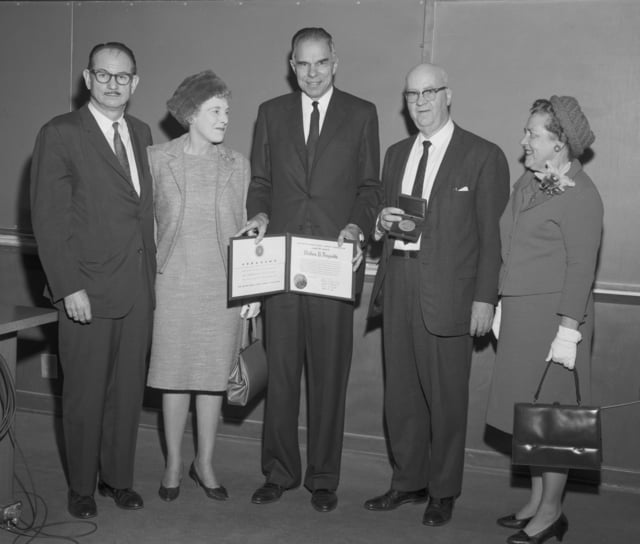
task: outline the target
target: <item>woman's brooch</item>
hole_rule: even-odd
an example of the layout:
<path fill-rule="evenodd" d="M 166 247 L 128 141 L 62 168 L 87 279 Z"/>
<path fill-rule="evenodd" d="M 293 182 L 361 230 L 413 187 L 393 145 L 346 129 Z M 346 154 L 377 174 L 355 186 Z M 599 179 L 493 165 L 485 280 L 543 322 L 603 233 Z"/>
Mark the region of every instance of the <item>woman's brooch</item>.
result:
<path fill-rule="evenodd" d="M 570 163 L 567 163 L 566 165 L 559 169 L 546 162 L 545 165 L 545 171 L 534 173 L 539 181 L 539 188 L 546 194 L 551 196 L 559 194 L 565 191 L 566 188 L 575 186 L 575 182 L 570 178 L 566 176 L 566 172 L 570 169 Z"/>

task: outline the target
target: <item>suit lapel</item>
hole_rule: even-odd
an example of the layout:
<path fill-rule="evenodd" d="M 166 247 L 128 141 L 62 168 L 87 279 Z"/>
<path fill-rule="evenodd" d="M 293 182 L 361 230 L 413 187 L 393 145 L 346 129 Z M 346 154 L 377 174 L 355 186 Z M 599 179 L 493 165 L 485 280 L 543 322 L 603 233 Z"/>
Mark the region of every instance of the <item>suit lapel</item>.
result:
<path fill-rule="evenodd" d="M 451 139 L 437 173 L 432 188 L 429 199 L 429 204 L 437 194 L 447 183 L 454 168 L 460 167 L 465 151 L 465 147 L 461 130 L 454 124 L 454 130 Z"/>
<path fill-rule="evenodd" d="M 151 186 L 151 180 L 145 174 L 145 172 L 149 172 L 147 161 L 148 161 L 146 150 L 141 141 L 140 136 L 128 116 L 125 115 L 135 157 L 136 165 L 140 187 L 140 199 L 144 198 L 148 194 L 150 194 L 149 190 Z M 130 179 L 129 183 L 133 183 Z"/>
<path fill-rule="evenodd" d="M 81 117 L 83 126 L 89 142 L 103 158 L 109 166 L 113 168 L 118 175 L 128 188 L 133 188 L 132 181 L 123 169 L 92 114 L 89 110 L 87 104 L 79 110 Z M 145 154 L 141 152 L 142 147 L 130 123 L 128 123 L 129 132 L 132 139 L 134 151 L 136 154 L 136 162 L 141 182 L 144 177 L 140 174 L 141 156 Z"/>
<path fill-rule="evenodd" d="M 390 187 L 387 193 L 387 199 L 386 206 L 397 206 L 398 202 L 398 197 L 402 189 L 402 182 L 404 177 L 404 173 L 411 150 L 417 137 L 417 135 L 405 140 L 399 144 L 395 153 L 389 158 L 390 162 L 387 170 L 392 173 L 393 177 L 389 182 Z M 394 248 L 395 239 L 388 236 L 384 245 L 385 256 L 387 260 Z"/>
<path fill-rule="evenodd" d="M 402 183 L 408 159 L 417 136 L 417 135 L 404 141 L 398 149 L 393 160 L 393 164 L 389 166 L 394 175 L 394 178 L 391 185 L 392 186 L 392 190 L 390 194 L 390 201 L 386 203 L 389 206 L 397 206 L 398 197 L 402 190 Z"/>
<path fill-rule="evenodd" d="M 300 93 L 291 93 L 291 99 L 285 108 L 284 116 L 287 133 L 290 137 L 303 170 L 305 170 L 306 162 L 306 146 L 304 136 L 304 131 L 302 113 L 302 109 Z"/>
<path fill-rule="evenodd" d="M 339 91 L 334 88 L 327 110 L 318 141 L 312 169 L 318 161 L 318 159 L 326 149 L 327 145 L 331 142 L 343 122 L 347 117 L 346 112 L 346 107 Z"/>
<path fill-rule="evenodd" d="M 97 122 L 86 105 L 79 109 L 83 125 L 88 140 L 91 144 L 109 165 L 125 180 L 130 183 L 126 176 L 113 151 L 109 145 Z"/>

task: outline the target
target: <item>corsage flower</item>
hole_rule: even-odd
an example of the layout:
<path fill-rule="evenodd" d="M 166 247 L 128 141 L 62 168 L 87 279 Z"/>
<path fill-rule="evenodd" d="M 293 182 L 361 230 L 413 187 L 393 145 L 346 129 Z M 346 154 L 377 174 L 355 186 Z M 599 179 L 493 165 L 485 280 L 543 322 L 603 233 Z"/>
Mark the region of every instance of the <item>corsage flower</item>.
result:
<path fill-rule="evenodd" d="M 539 187 L 544 193 L 552 196 L 564 192 L 567 187 L 574 187 L 575 183 L 572 179 L 566 176 L 566 172 L 570 169 L 571 164 L 567 163 L 562 168 L 556 168 L 546 161 L 545 166 L 545 170 L 542 172 L 535 172 L 534 175 L 539 179 Z"/>

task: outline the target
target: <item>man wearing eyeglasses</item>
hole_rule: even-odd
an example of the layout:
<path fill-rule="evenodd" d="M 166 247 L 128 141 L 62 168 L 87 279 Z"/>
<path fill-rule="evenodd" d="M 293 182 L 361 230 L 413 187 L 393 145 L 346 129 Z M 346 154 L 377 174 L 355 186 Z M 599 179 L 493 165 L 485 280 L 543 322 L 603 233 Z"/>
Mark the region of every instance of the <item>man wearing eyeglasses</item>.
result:
<path fill-rule="evenodd" d="M 497 146 L 463 129 L 452 121 L 449 110 L 452 94 L 445 71 L 436 65 L 420 64 L 407 74 L 405 93 L 406 107 L 419 133 L 390 147 L 385 158 L 382 175 L 385 197 L 377 218 L 375 237 L 385 241 L 371 297 L 370 317 L 382 313 L 383 327 L 385 380 L 385 417 L 393 472 L 389 491 L 365 502 L 365 508 L 374 511 L 391 510 L 403 504 L 428 502 L 422 521 L 427 527 L 444 525 L 451 520 L 455 499 L 461 493 L 468 403 L 468 387 L 473 339 L 490 331 L 497 294 L 500 251 L 498 221 L 509 197 L 509 174 L 505 156 Z M 425 213 L 410 218 L 398 204 L 399 199 L 424 205 Z M 404 236 L 412 228 L 416 228 L 415 237 Z"/>
<path fill-rule="evenodd" d="M 63 424 L 69 484 L 67 509 L 73 517 L 85 519 L 97 515 L 94 493 L 97 479 L 100 494 L 112 498 L 118 507 L 125 509 L 143 508 L 143 499 L 132 489 L 136 437 L 144 387 L 146 359 L 150 345 L 155 271 L 155 251 L 152 204 L 152 185 L 145 147 L 152 144 L 150 128 L 124 111 L 139 82 L 133 52 L 124 44 L 111 42 L 93 47 L 83 77 L 90 96 L 89 104 L 76 111 L 58 116 L 43 126 L 36 139 L 31 172 L 31 205 L 33 229 L 47 281 L 46 294 L 59 311 L 59 355 L 64 375 L 63 394 Z"/>

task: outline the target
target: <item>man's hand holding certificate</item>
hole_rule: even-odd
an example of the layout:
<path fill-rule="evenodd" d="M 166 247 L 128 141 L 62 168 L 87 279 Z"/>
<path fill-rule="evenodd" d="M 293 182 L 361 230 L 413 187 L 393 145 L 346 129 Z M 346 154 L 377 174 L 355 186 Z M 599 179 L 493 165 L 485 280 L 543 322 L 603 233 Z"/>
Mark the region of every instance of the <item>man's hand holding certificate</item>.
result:
<path fill-rule="evenodd" d="M 230 246 L 229 289 L 229 300 L 283 292 L 291 292 L 349 300 L 354 300 L 355 295 L 354 272 L 353 268 L 356 255 L 356 244 L 343 236 L 341 242 L 331 239 L 288 234 L 275 236 L 232 238 Z"/>

